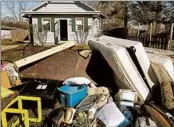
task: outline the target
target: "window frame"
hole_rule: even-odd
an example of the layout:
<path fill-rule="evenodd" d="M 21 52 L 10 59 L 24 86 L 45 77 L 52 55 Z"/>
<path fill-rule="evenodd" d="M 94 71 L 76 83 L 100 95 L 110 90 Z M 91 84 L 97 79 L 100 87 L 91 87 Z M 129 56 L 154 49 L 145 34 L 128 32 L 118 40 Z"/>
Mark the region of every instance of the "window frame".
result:
<path fill-rule="evenodd" d="M 51 32 L 51 18 L 43 18 L 42 19 L 41 25 L 44 26 L 43 24 L 43 20 L 45 19 L 49 19 L 50 21 L 50 30 L 46 30 L 49 32 Z"/>
<path fill-rule="evenodd" d="M 83 30 L 81 31 L 84 31 L 84 18 L 78 17 L 80 18 L 75 18 L 75 31 L 77 31 L 77 20 L 80 19 L 82 20 Z"/>

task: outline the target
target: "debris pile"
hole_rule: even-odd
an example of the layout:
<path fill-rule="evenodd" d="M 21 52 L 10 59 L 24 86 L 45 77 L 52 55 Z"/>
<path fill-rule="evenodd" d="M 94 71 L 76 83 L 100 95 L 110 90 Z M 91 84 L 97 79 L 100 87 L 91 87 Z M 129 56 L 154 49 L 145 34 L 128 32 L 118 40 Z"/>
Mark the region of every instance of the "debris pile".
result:
<path fill-rule="evenodd" d="M 73 51 L 69 48 L 75 45 L 73 42 L 64 44 L 50 49 L 46 49 L 31 55 L 27 56 L 21 60 L 9 64 L 1 65 L 4 74 L 0 75 L 8 81 L 2 83 L 1 101 L 3 105 L 3 108 L 1 112 L 2 118 L 2 126 L 5 127 L 22 125 L 26 127 L 111 127 L 138 127 L 151 126 L 155 127 L 160 126 L 170 127 L 174 126 L 174 90 L 173 83 L 174 79 L 173 75 L 174 71 L 174 64 L 172 59 L 165 55 L 145 51 L 145 50 L 141 43 L 137 42 L 105 36 L 101 36 L 100 38 L 89 40 L 89 46 L 91 50 L 87 50 Z M 16 72 L 17 69 L 19 73 Z"/>

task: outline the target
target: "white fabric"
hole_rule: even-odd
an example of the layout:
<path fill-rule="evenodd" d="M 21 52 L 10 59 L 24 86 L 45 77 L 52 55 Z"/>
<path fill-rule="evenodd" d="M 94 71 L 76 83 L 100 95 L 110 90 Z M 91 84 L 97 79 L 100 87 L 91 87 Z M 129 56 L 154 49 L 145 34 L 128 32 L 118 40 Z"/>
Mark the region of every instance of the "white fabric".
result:
<path fill-rule="evenodd" d="M 74 78 L 70 78 L 64 81 L 63 84 L 64 85 L 89 85 L 91 82 L 92 81 L 84 77 L 72 77 Z"/>
<path fill-rule="evenodd" d="M 119 91 L 114 98 L 116 101 L 128 101 L 136 103 L 138 99 L 138 97 L 136 93 L 130 90 L 124 89 L 120 89 Z"/>

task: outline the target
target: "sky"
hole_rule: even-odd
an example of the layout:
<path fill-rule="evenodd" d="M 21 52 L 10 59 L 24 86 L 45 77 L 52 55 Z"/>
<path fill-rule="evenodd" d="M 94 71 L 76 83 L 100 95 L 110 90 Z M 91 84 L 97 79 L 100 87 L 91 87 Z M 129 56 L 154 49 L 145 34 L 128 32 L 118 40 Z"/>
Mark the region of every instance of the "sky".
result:
<path fill-rule="evenodd" d="M 16 9 L 15 7 L 16 12 L 18 12 L 18 6 L 17 6 L 19 2 L 25 2 L 27 6 L 27 10 L 29 10 L 38 5 L 40 5 L 38 4 L 42 1 L 35 1 L 29 0 L 31 1 L 15 1 L 15 5 Z M 6 4 L 9 2 L 12 2 L 7 0 L 5 1 L 1 1 L 1 17 L 7 16 L 11 16 L 11 15 L 7 8 Z"/>

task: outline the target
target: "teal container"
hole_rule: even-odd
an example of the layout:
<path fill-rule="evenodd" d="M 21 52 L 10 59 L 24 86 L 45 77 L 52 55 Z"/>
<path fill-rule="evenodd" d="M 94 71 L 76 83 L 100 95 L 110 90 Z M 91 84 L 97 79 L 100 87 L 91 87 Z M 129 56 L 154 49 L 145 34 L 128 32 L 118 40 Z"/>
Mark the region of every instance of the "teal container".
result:
<path fill-rule="evenodd" d="M 64 86 L 63 86 L 59 88 L 58 89 L 60 93 L 60 102 L 62 106 L 73 107 L 74 107 L 80 102 L 87 96 L 87 86 L 85 85 L 66 85 Z"/>

